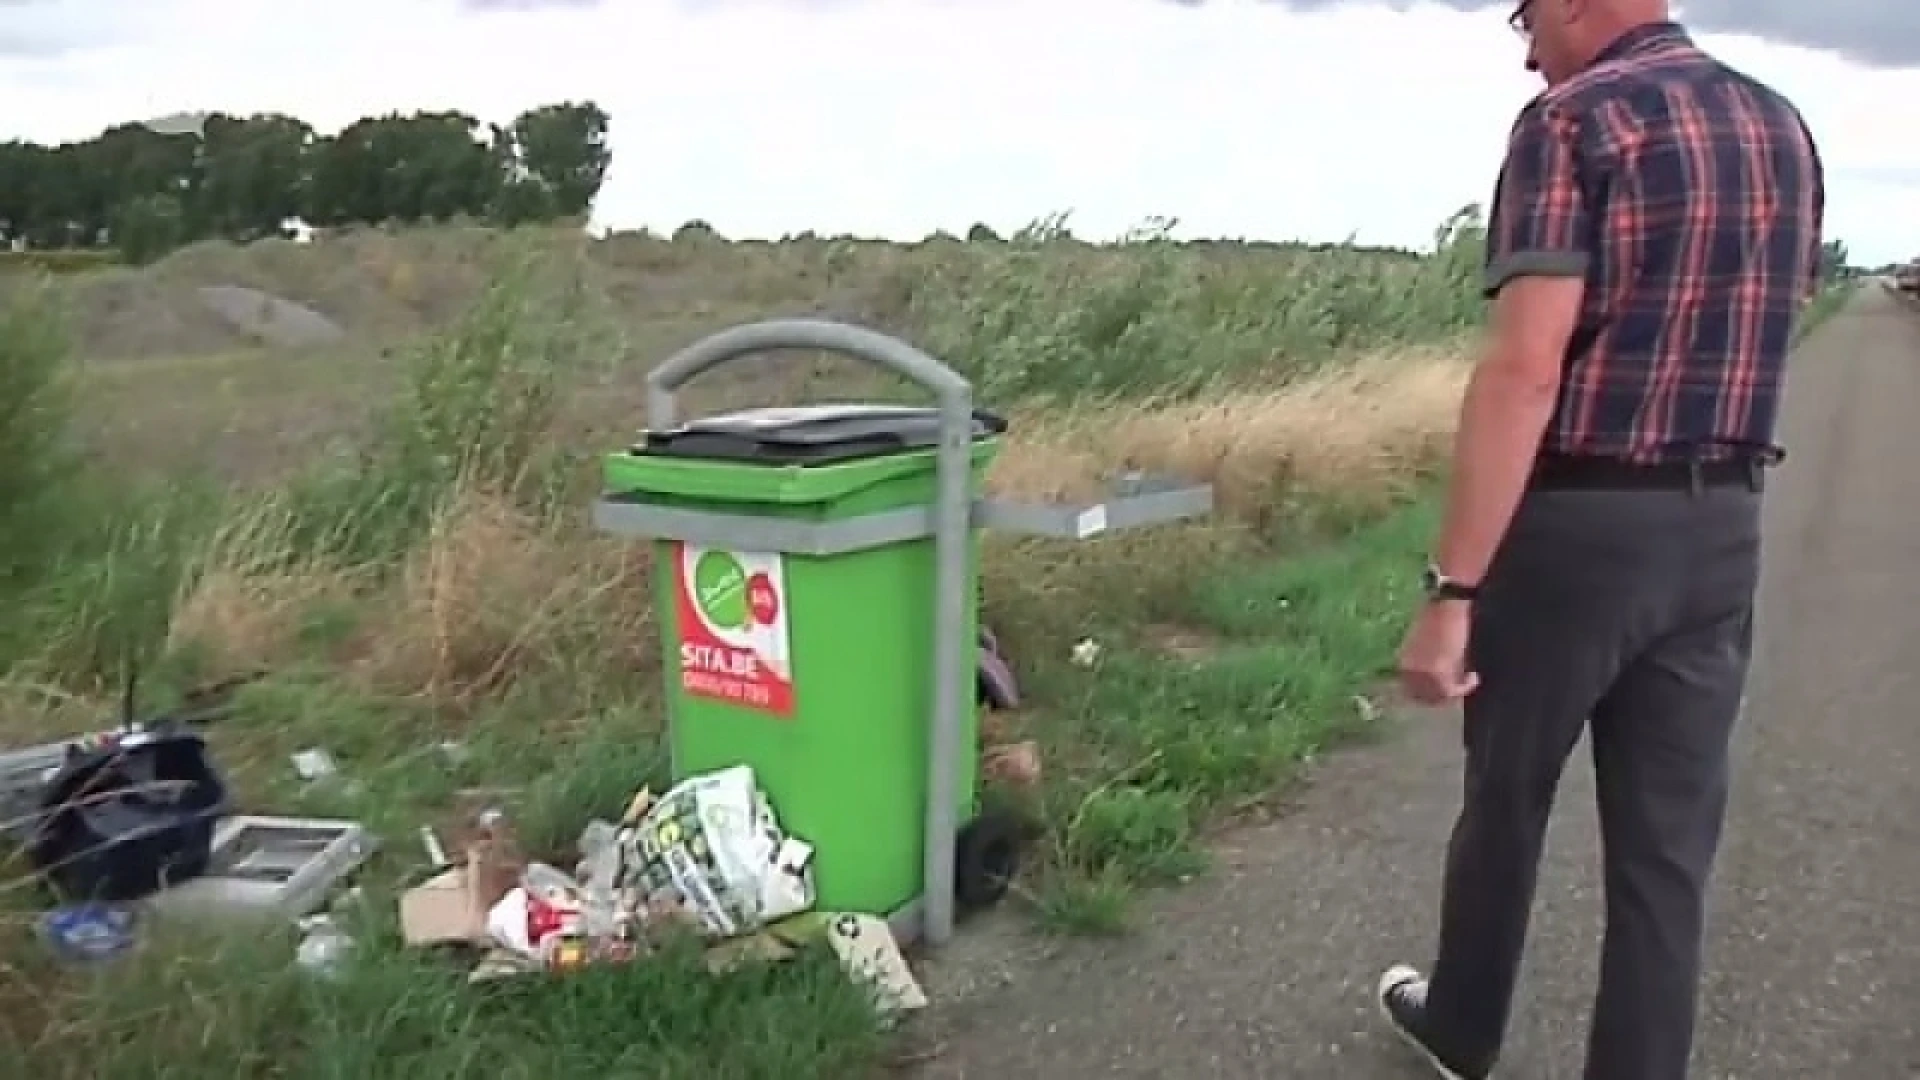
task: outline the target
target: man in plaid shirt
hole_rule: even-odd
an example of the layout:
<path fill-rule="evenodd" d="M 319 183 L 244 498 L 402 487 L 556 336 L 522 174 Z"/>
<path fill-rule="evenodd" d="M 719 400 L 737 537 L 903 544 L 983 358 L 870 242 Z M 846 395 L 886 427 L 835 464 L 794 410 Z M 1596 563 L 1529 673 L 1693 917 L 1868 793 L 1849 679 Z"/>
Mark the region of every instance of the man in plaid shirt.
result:
<path fill-rule="evenodd" d="M 1790 337 L 1803 303 L 1818 288 L 1824 202 L 1822 164 L 1798 112 L 1781 95 L 1703 53 L 1658 0 L 1523 0 L 1511 19 L 1548 87 L 1515 122 L 1490 217 L 1486 290 L 1492 301 L 1490 342 L 1464 400 L 1444 527 L 1400 659 L 1403 686 L 1420 703 L 1464 705 L 1465 799 L 1448 850 L 1437 959 L 1429 975 L 1398 966 L 1381 978 L 1379 1000 L 1393 1026 L 1451 1080 L 1487 1077 L 1504 1038 L 1549 814 L 1564 765 L 1583 731 L 1590 731 L 1604 841 L 1607 923 L 1585 1080 L 1683 1080 L 1688 1070 L 1701 965 L 1705 893 L 1726 810 L 1730 734 L 1742 706 L 1758 574 L 1762 472 L 1784 455 L 1772 443 Z"/>

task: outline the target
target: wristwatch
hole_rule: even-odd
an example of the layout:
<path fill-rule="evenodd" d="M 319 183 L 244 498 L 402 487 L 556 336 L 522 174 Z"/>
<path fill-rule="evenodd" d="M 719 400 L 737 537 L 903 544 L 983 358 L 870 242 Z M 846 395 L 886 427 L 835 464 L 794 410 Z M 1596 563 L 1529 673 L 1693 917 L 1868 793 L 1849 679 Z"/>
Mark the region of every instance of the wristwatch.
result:
<path fill-rule="evenodd" d="M 1454 600 L 1459 601 L 1471 601 L 1476 598 L 1480 587 L 1462 582 L 1448 577 L 1440 571 L 1436 564 L 1428 563 L 1423 576 L 1423 590 L 1430 601 Z"/>

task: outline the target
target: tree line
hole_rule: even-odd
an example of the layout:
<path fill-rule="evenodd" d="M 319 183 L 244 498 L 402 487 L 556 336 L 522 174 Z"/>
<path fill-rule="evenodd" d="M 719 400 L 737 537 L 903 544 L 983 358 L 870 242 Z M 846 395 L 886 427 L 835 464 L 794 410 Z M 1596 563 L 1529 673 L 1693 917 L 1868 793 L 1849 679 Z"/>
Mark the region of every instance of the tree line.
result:
<path fill-rule="evenodd" d="M 301 119 L 273 112 L 243 116 L 213 113 L 193 123 L 120 124 L 91 139 L 50 147 L 19 140 L 0 143 L 0 248 L 23 245 L 35 249 L 115 249 L 131 261 L 144 262 L 182 244 L 218 237 L 241 243 L 286 234 L 296 221 L 315 227 L 441 221 L 464 217 L 511 225 L 584 215 L 591 209 L 611 160 L 607 114 L 592 102 L 569 102 L 532 108 L 505 125 L 487 125 L 457 110 L 392 113 L 358 120 L 334 135 L 322 135 Z"/>

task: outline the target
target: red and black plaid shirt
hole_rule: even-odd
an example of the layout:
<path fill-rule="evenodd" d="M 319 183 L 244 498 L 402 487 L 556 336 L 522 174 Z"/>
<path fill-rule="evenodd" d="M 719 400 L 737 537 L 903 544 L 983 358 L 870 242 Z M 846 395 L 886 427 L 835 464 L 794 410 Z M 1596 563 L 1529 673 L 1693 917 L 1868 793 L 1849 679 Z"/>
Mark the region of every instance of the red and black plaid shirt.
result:
<path fill-rule="evenodd" d="M 1818 151 L 1797 110 L 1779 94 L 1709 57 L 1674 23 L 1642 27 L 1614 43 L 1587 71 L 1537 97 L 1516 121 L 1490 215 L 1486 287 L 1490 297 L 1515 276 L 1584 276 L 1586 296 L 1542 452 L 1654 462 L 1686 457 L 1715 457 L 1772 444 L 1785 361 L 1798 312 L 1819 280 L 1825 179 Z"/>

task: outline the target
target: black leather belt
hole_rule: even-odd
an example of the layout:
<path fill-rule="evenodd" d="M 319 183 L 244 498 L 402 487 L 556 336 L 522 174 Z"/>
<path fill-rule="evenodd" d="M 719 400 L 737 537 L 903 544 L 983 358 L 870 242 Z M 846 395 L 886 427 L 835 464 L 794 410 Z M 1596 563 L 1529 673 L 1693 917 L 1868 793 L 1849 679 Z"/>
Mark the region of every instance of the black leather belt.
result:
<path fill-rule="evenodd" d="M 1772 463 L 1766 456 L 1746 454 L 1737 457 L 1703 461 L 1678 460 L 1655 463 L 1636 463 L 1616 458 L 1547 454 L 1537 458 L 1528 485 L 1532 490 L 1692 490 L 1739 485 L 1759 491 L 1764 483 L 1764 469 Z"/>

